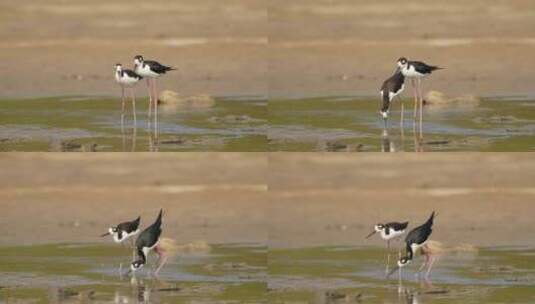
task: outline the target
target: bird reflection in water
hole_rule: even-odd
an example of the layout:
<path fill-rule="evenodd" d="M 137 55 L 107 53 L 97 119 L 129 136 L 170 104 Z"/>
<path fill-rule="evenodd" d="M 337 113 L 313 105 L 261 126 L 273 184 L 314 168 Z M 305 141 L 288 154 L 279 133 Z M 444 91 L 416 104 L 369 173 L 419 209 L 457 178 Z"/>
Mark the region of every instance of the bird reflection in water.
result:
<path fill-rule="evenodd" d="M 393 141 L 387 128 L 382 130 L 381 139 L 381 152 L 401 152 L 405 151 L 405 138 L 403 129 L 401 129 L 400 136 L 400 141 L 399 146 Z M 413 136 L 414 152 L 424 152 L 423 143 L 423 137 L 421 138 L 419 137 L 417 132 L 414 129 Z"/>

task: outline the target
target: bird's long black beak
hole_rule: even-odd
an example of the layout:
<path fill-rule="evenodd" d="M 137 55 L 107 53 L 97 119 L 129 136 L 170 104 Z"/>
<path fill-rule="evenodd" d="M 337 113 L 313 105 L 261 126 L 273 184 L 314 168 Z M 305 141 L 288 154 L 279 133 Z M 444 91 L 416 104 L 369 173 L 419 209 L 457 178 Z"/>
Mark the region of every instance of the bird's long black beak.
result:
<path fill-rule="evenodd" d="M 375 231 L 373 231 L 368 235 L 366 236 L 366 240 L 367 239 L 374 235 L 377 231 L 373 230 Z"/>
<path fill-rule="evenodd" d="M 386 277 L 388 278 L 397 271 L 398 271 L 400 267 L 398 266 L 395 267 L 388 273 Z"/>
<path fill-rule="evenodd" d="M 101 235 L 100 236 L 100 237 L 104 237 L 110 235 L 110 234 L 111 233 L 107 232 Z"/>

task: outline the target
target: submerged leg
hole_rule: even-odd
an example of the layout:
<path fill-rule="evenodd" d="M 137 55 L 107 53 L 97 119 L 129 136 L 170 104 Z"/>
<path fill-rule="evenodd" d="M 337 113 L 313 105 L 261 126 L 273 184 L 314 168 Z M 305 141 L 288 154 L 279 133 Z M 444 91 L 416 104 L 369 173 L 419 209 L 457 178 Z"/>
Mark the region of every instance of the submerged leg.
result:
<path fill-rule="evenodd" d="M 404 115 L 404 103 L 400 98 L 401 108 L 401 112 L 400 116 L 401 114 L 400 121 L 400 128 L 403 129 Z"/>
<path fill-rule="evenodd" d="M 415 123 L 416 123 L 417 116 L 418 104 L 418 98 L 417 89 L 416 87 L 414 78 L 411 78 L 411 85 L 413 90 L 414 98 L 414 111 L 413 115 Z"/>
<path fill-rule="evenodd" d="M 133 115 L 134 122 L 134 126 L 135 126 L 137 122 L 136 115 L 136 108 L 135 103 L 136 105 L 135 97 L 134 88 L 131 88 L 132 105 Z"/>
<path fill-rule="evenodd" d="M 429 276 L 431 272 L 433 266 L 437 258 L 438 257 L 430 256 L 429 259 L 428 266 L 425 277 L 427 281 L 429 278 Z"/>
<path fill-rule="evenodd" d="M 125 90 L 124 86 L 121 86 L 121 94 L 122 110 L 123 115 L 125 112 Z"/>
<path fill-rule="evenodd" d="M 388 275 L 389 271 L 390 252 L 390 242 L 388 239 L 387 244 L 387 258 L 385 274 Z"/>
<path fill-rule="evenodd" d="M 421 83 L 421 79 L 419 77 L 418 80 L 418 88 L 420 103 L 420 110 L 419 108 L 420 114 L 419 121 L 420 127 L 419 132 L 420 130 L 420 139 L 422 139 L 423 135 L 423 96 Z"/>
<path fill-rule="evenodd" d="M 150 83 L 150 78 L 146 78 L 146 82 L 149 93 L 149 100 L 148 117 L 150 118 L 152 114 L 152 95 Z M 149 119 L 149 123 L 150 125 L 150 121 Z"/>
<path fill-rule="evenodd" d="M 158 259 L 158 265 L 154 273 L 156 276 L 162 268 L 166 263 L 168 258 L 164 250 L 158 246 L 153 250 L 158 254 L 159 258 Z"/>
<path fill-rule="evenodd" d="M 401 293 L 403 291 L 402 282 L 402 268 L 399 268 L 398 273 L 398 293 Z"/>
<path fill-rule="evenodd" d="M 158 101 L 158 94 L 156 84 L 156 78 L 153 78 L 153 84 L 154 108 L 155 114 L 157 117 Z"/>

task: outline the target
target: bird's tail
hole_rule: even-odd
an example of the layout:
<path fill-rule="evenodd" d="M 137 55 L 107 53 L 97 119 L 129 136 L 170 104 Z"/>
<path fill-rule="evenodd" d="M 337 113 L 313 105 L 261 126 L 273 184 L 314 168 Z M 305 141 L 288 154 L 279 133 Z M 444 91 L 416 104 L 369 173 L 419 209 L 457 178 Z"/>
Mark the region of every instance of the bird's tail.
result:
<path fill-rule="evenodd" d="M 162 221 L 163 209 L 160 209 L 160 211 L 157 218 L 155 222 L 155 224 L 161 225 Z"/>
<path fill-rule="evenodd" d="M 425 225 L 430 226 L 432 226 L 434 222 L 435 214 L 436 214 L 434 210 L 431 215 L 427 221 L 426 221 Z"/>
<path fill-rule="evenodd" d="M 138 226 L 139 226 L 140 222 L 140 216 L 138 216 L 138 218 L 134 220 L 134 224 Z"/>

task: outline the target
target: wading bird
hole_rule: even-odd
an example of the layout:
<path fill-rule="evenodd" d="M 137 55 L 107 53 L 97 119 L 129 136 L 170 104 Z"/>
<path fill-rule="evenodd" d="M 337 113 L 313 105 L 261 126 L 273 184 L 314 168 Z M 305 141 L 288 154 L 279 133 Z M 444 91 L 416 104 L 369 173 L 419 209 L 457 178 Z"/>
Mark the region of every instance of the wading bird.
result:
<path fill-rule="evenodd" d="M 132 237 L 136 235 L 140 232 L 139 228 L 140 222 L 140 216 L 138 218 L 132 221 L 123 222 L 115 226 L 110 227 L 107 232 L 101 235 L 102 238 L 106 236 L 111 235 L 115 243 L 124 243 L 128 239 L 133 239 Z M 132 254 L 135 259 L 135 249 L 133 240 L 131 244 L 134 249 Z M 121 262 L 119 272 L 121 272 L 122 266 Z"/>
<path fill-rule="evenodd" d="M 114 242 L 118 243 L 122 243 L 133 236 L 137 235 L 139 233 L 140 217 L 132 221 L 123 222 L 115 226 L 110 227 L 107 232 L 100 236 L 103 237 L 110 235 L 113 237 Z"/>
<path fill-rule="evenodd" d="M 134 90 L 133 86 L 139 82 L 142 78 L 141 76 L 132 70 L 124 69 L 121 64 L 116 64 L 115 80 L 121 87 L 121 92 L 122 112 L 124 115 L 125 111 L 125 88 L 129 88 L 131 93 L 132 103 L 134 116 L 135 118 L 135 97 Z"/>
<path fill-rule="evenodd" d="M 147 262 L 148 255 L 152 250 L 159 256 L 158 265 L 153 274 L 157 275 L 166 262 L 168 257 L 167 252 L 167 248 L 160 242 L 162 238 L 160 238 L 162 231 L 161 227 L 162 223 L 162 218 L 163 210 L 160 210 L 159 214 L 157 218 L 153 224 L 145 229 L 138 237 L 136 241 L 136 248 L 138 256 L 138 259 L 132 262 L 130 269 L 128 273 L 137 271 L 143 267 Z"/>
<path fill-rule="evenodd" d="M 146 77 L 147 85 L 149 92 L 149 111 L 148 115 L 151 116 L 152 108 L 154 106 L 155 116 L 157 116 L 157 111 L 158 95 L 156 85 L 156 79 L 169 71 L 175 70 L 175 68 L 163 65 L 158 62 L 150 60 L 144 60 L 143 56 L 139 55 L 134 57 L 134 64 L 135 66 L 134 71 L 141 76 Z"/>
<path fill-rule="evenodd" d="M 387 121 L 391 103 L 395 97 L 402 93 L 404 89 L 404 85 L 405 77 L 398 67 L 393 75 L 383 82 L 381 88 L 380 93 L 382 100 L 382 106 L 380 112 L 381 116 L 383 117 L 385 130 L 387 127 Z M 400 98 L 401 108 L 401 114 L 400 125 L 403 129 L 404 111 L 404 105 L 402 100 Z"/>
<path fill-rule="evenodd" d="M 414 115 L 414 119 L 417 120 L 417 112 L 418 106 L 420 109 L 419 121 L 420 125 L 420 137 L 422 134 L 423 108 L 423 94 L 421 84 L 423 78 L 431 74 L 433 71 L 443 69 L 439 67 L 430 65 L 419 61 L 409 61 L 404 57 L 398 58 L 397 65 L 403 75 L 411 80 L 412 85 L 415 97 Z"/>
<path fill-rule="evenodd" d="M 405 222 L 401 223 L 397 222 L 391 222 L 384 224 L 380 223 L 375 225 L 373 231 L 365 238 L 367 239 L 377 233 L 380 233 L 381 238 L 386 241 L 386 250 L 387 256 L 386 260 L 387 260 L 385 273 L 388 274 L 389 269 L 390 255 L 390 241 L 396 239 L 400 238 L 405 232 L 408 226 L 409 222 Z"/>
<path fill-rule="evenodd" d="M 407 235 L 405 239 L 406 247 L 406 256 L 400 258 L 397 263 L 397 267 L 392 270 L 388 275 L 388 277 L 394 273 L 395 271 L 399 270 L 399 282 L 401 286 L 401 269 L 409 264 L 413 259 L 418 250 L 422 248 L 427 242 L 432 232 L 432 228 L 435 215 L 434 210 L 433 212 L 427 221 L 423 224 L 411 230 Z M 425 263 L 420 268 L 419 273 L 426 265 L 428 268 L 425 278 L 427 279 L 431 270 L 432 264 L 429 252 L 425 250 L 420 250 L 425 257 Z"/>

